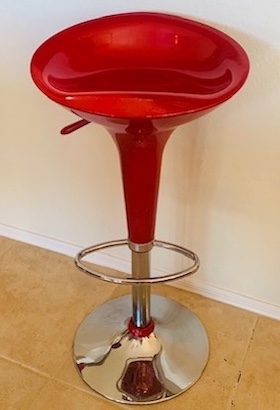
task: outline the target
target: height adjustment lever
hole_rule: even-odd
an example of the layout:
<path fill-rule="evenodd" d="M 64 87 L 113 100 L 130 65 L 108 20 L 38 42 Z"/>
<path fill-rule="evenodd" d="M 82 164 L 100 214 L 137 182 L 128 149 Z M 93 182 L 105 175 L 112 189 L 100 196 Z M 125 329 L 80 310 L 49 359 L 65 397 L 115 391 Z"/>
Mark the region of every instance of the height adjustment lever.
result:
<path fill-rule="evenodd" d="M 60 133 L 63 135 L 69 134 L 88 124 L 91 122 L 84 119 L 83 119 L 68 125 L 61 129 Z"/>

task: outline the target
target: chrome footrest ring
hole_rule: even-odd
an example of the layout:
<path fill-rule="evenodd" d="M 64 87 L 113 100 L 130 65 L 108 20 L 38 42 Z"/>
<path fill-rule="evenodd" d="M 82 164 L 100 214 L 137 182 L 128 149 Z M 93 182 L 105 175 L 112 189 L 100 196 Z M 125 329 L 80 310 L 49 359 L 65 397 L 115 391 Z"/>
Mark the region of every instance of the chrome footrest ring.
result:
<path fill-rule="evenodd" d="M 166 242 L 154 240 L 153 242 L 153 246 L 166 249 L 181 254 L 194 262 L 192 266 L 175 273 L 162 276 L 143 278 L 134 278 L 129 276 L 122 278 L 113 275 L 109 275 L 101 273 L 96 270 L 89 267 L 83 263 L 82 259 L 86 256 L 98 251 L 118 246 L 129 245 L 129 240 L 123 239 L 103 243 L 86 248 L 80 251 L 75 258 L 75 263 L 78 268 L 85 273 L 95 277 L 96 278 L 105 281 L 113 283 L 126 285 L 145 284 L 149 284 L 165 282 L 175 280 L 194 273 L 199 269 L 199 258 L 195 253 L 183 247 Z"/>

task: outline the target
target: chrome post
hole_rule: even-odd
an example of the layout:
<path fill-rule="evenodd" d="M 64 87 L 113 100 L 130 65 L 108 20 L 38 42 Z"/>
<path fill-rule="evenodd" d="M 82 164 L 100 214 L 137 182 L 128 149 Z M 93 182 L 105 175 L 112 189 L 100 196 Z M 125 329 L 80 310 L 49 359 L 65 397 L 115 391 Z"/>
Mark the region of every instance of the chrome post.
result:
<path fill-rule="evenodd" d="M 150 284 L 133 284 L 132 287 L 132 298 L 133 312 L 132 317 L 134 322 L 137 327 L 144 327 L 148 325 L 150 321 Z M 132 277 L 137 279 L 146 278 L 150 277 L 150 251 L 141 252 L 137 252 L 132 250 Z"/>

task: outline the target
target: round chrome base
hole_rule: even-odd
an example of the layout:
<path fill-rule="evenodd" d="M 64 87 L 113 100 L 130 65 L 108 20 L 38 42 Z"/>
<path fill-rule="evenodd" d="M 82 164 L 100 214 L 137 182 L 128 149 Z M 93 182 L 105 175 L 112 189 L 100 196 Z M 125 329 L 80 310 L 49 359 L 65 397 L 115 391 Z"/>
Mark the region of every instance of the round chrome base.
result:
<path fill-rule="evenodd" d="M 145 404 L 163 401 L 171 398 L 183 392 L 193 385 L 200 377 L 208 359 L 209 347 L 207 335 L 203 326 L 197 317 L 189 310 L 175 301 L 160 296 L 155 295 L 151 296 L 151 307 L 152 317 L 155 325 L 154 329 L 150 334 L 139 337 L 129 332 L 128 325 L 130 320 L 129 313 L 131 309 L 131 296 L 125 296 L 106 302 L 86 317 L 78 329 L 74 343 L 74 358 L 82 378 L 93 390 L 109 399 L 122 403 L 131 404 Z"/>

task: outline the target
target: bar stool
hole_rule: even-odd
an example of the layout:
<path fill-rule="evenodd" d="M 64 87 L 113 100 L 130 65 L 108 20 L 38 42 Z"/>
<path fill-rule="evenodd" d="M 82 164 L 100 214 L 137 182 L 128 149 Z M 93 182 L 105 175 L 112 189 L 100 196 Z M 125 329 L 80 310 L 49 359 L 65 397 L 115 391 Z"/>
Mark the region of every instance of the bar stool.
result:
<path fill-rule="evenodd" d="M 234 95 L 245 82 L 249 69 L 248 57 L 240 45 L 223 33 L 206 25 L 181 17 L 157 13 L 141 13 L 114 15 L 92 20 L 71 27 L 51 37 L 36 50 L 31 63 L 31 73 L 34 81 L 41 91 L 54 101 L 81 117 L 79 121 L 64 128 L 61 134 L 67 134 L 93 121 L 103 125 L 112 137 L 119 153 L 127 218 L 128 239 L 115 240 L 83 249 L 74 260 L 79 269 L 95 278 L 132 287 L 132 295 L 118 298 L 105 303 L 88 315 L 78 329 L 74 344 L 74 358 L 81 377 L 94 390 L 109 399 L 122 403 L 142 404 L 159 402 L 172 398 L 191 387 L 200 377 L 208 361 L 209 347 L 206 331 L 195 314 L 177 302 L 151 293 L 151 284 L 174 280 L 195 273 L 200 265 L 196 253 L 182 247 L 155 239 L 154 234 L 162 155 L 166 144 L 176 127 L 207 113 Z M 96 252 L 123 246 L 130 247 L 132 264 L 131 275 L 121 276 L 103 274 L 86 263 L 84 258 Z M 152 277 L 150 271 L 150 255 L 155 247 L 181 254 L 192 262 L 191 266 L 178 272 L 159 277 Z"/>

